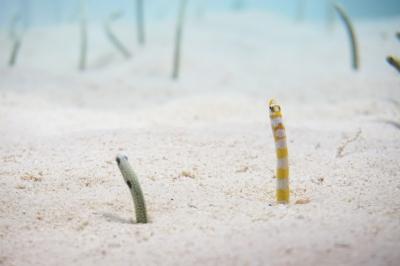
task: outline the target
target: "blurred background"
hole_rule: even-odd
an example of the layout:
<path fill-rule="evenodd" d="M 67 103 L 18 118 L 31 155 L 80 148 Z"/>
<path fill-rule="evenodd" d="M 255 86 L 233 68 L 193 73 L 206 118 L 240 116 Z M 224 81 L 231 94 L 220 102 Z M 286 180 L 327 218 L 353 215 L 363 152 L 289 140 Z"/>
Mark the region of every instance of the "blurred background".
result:
<path fill-rule="evenodd" d="M 299 5 L 305 2 L 304 15 L 309 19 L 316 20 L 324 18 L 327 11 L 327 5 L 332 1 L 318 0 L 288 0 L 284 1 L 268 0 L 190 0 L 189 12 L 198 16 L 205 12 L 215 12 L 250 9 L 266 10 L 290 17 L 299 15 Z M 24 14 L 25 23 L 34 26 L 39 26 L 44 24 L 67 23 L 76 20 L 78 16 L 79 4 L 79 0 L 0 0 L 0 26 L 5 27 L 9 24 L 11 19 L 16 13 L 20 12 Z M 354 17 L 361 18 L 392 16 L 400 14 L 400 1 L 396 0 L 342 0 L 341 2 Z M 117 10 L 123 11 L 126 19 L 130 19 L 134 16 L 135 8 L 135 0 L 88 0 L 88 16 L 90 20 L 95 21 L 101 20 L 108 16 L 110 12 Z M 146 10 L 146 15 L 152 19 L 165 19 L 171 16 L 175 16 L 178 0 L 145 0 Z"/>
<path fill-rule="evenodd" d="M 105 69 L 110 66 L 124 68 L 127 73 L 135 73 L 135 77 L 153 78 L 171 76 L 176 45 L 177 20 L 181 0 L 57 0 L 0 0 L 0 49 L 4 52 L 0 54 L 0 61 L 5 67 L 16 50 L 15 66 L 61 73 L 79 69 L 84 54 L 86 70 Z M 321 72 L 321 66 L 329 62 L 330 71 L 348 71 L 350 54 L 349 41 L 346 28 L 333 8 L 332 1 L 324 0 L 188 0 L 185 15 L 180 60 L 185 77 L 198 79 L 201 75 L 220 80 L 237 79 L 249 84 L 247 70 L 254 76 L 252 80 L 264 77 L 267 72 L 270 77 L 292 72 L 295 76 L 299 68 L 308 73 Z M 359 45 L 362 69 L 376 71 L 377 66 L 387 68 L 385 59 L 388 54 L 397 54 L 396 27 L 400 12 L 400 0 L 343 0 L 335 2 L 342 5 L 353 22 Z M 143 28 L 137 20 L 137 10 L 143 10 Z M 139 2 L 143 2 L 143 9 L 137 8 Z M 144 41 L 139 41 L 142 30 Z M 307 57 L 307 68 L 302 64 Z"/>

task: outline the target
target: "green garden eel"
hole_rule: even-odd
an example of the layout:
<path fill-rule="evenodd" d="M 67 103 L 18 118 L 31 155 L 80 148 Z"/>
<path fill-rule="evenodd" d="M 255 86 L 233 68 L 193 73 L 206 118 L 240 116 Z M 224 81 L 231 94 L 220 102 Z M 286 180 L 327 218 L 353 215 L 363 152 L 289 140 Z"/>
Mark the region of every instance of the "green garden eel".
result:
<path fill-rule="evenodd" d="M 392 66 L 400 73 L 400 58 L 398 57 L 392 56 L 388 56 L 386 59 L 387 62 Z M 396 34 L 396 38 L 397 37 L 399 41 L 400 39 L 400 32 L 397 32 Z"/>
<path fill-rule="evenodd" d="M 269 101 L 269 111 L 271 123 L 272 130 L 275 143 L 277 160 L 276 178 L 277 178 L 276 198 L 277 202 L 285 204 L 289 203 L 290 194 L 289 187 L 289 173 L 288 152 L 286 140 L 286 135 L 285 128 L 283 124 L 281 109 L 280 105 L 273 99 Z"/>
<path fill-rule="evenodd" d="M 340 18 L 343 22 L 347 31 L 349 38 L 351 47 L 352 59 L 352 66 L 354 70 L 358 70 L 359 68 L 360 63 L 358 46 L 357 40 L 355 32 L 354 27 L 349 16 L 345 10 L 342 6 L 334 2 L 333 6 Z"/>
<path fill-rule="evenodd" d="M 125 182 L 129 188 L 134 202 L 136 215 L 136 223 L 146 223 L 148 222 L 145 203 L 144 197 L 138 180 L 137 176 L 131 167 L 128 161 L 128 157 L 125 155 L 117 155 L 116 160 L 117 163 Z"/>
<path fill-rule="evenodd" d="M 113 46 L 126 58 L 130 58 L 131 54 L 121 41 L 119 40 L 115 34 L 112 29 L 112 23 L 118 19 L 122 16 L 122 12 L 113 12 L 109 17 L 104 24 L 104 28 L 106 35 Z"/>
<path fill-rule="evenodd" d="M 181 50 L 181 46 L 183 30 L 185 18 L 186 8 L 187 8 L 188 0 L 181 0 L 179 10 L 176 28 L 175 38 L 174 57 L 173 66 L 172 79 L 176 81 L 179 77 L 180 72 Z"/>
<path fill-rule="evenodd" d="M 8 63 L 9 66 L 12 67 L 16 64 L 18 55 L 22 44 L 23 29 L 20 27 L 18 28 L 19 24 L 21 24 L 22 20 L 20 15 L 16 14 L 13 18 L 11 22 L 9 36 L 10 34 L 10 37 L 13 42 L 12 48 Z"/>
<path fill-rule="evenodd" d="M 387 60 L 388 63 L 392 66 L 399 72 L 400 72 L 400 58 L 398 58 L 394 56 L 388 56 L 386 60 Z"/>
<path fill-rule="evenodd" d="M 86 1 L 88 0 L 80 0 L 79 13 L 80 11 L 80 34 L 81 39 L 80 48 L 79 69 L 80 70 L 82 71 L 86 69 L 87 56 L 88 44 L 88 39 L 87 14 L 86 7 L 87 3 Z"/>
<path fill-rule="evenodd" d="M 145 31 L 144 12 L 144 5 L 143 0 L 136 0 L 136 11 L 137 29 L 137 38 L 138 42 L 140 45 L 144 45 L 145 43 Z"/>

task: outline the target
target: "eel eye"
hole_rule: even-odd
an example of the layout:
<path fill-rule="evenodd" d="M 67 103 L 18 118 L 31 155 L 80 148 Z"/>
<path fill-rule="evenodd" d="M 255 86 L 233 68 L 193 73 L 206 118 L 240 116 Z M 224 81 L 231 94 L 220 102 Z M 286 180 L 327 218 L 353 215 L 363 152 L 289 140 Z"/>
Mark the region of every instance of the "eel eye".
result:
<path fill-rule="evenodd" d="M 279 112 L 280 110 L 280 106 L 278 105 L 273 105 L 269 107 L 271 112 Z"/>
<path fill-rule="evenodd" d="M 118 156 L 116 159 L 117 164 L 119 165 L 120 163 L 120 158 Z"/>

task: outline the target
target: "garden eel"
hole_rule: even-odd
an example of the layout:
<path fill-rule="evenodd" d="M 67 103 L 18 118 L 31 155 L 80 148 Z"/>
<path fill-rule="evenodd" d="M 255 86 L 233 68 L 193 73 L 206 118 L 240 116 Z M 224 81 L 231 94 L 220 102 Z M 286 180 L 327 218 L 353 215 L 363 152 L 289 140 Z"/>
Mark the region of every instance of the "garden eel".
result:
<path fill-rule="evenodd" d="M 273 99 L 269 101 L 269 110 L 273 135 L 275 143 L 277 160 L 276 176 L 277 180 L 276 199 L 278 203 L 289 203 L 290 192 L 289 189 L 289 173 L 288 152 L 286 140 L 286 134 L 282 119 L 281 106 Z"/>
<path fill-rule="evenodd" d="M 400 58 L 393 56 L 388 56 L 386 59 L 387 62 L 392 66 L 399 72 L 400 72 Z M 400 41 L 400 32 L 398 32 L 397 31 L 396 36 Z"/>
<path fill-rule="evenodd" d="M 86 0 L 80 0 L 80 34 L 81 39 L 80 48 L 79 69 L 80 70 L 82 71 L 86 69 L 87 61 L 88 40 L 88 36 L 87 13 L 86 7 L 87 3 Z"/>
<path fill-rule="evenodd" d="M 131 167 L 128 161 L 128 157 L 125 155 L 117 155 L 116 160 L 117 163 L 123 177 L 131 192 L 132 197 L 134 202 L 136 215 L 136 223 L 146 223 L 148 222 L 145 203 L 144 197 L 138 180 L 137 176 Z"/>
<path fill-rule="evenodd" d="M 333 6 L 342 21 L 343 21 L 348 34 L 351 46 L 352 60 L 352 66 L 354 70 L 358 70 L 360 65 L 359 60 L 360 62 L 359 55 L 358 44 L 353 24 L 352 23 L 349 16 L 344 8 L 340 5 L 334 2 Z"/>
<path fill-rule="evenodd" d="M 188 4 L 188 0 L 181 0 L 179 10 L 176 28 L 174 53 L 173 66 L 172 79 L 176 81 L 179 77 L 180 71 L 181 51 L 183 30 L 185 18 L 186 9 Z"/>
<path fill-rule="evenodd" d="M 143 0 L 136 0 L 136 11 L 137 29 L 137 36 L 138 42 L 140 45 L 144 45 L 145 43 L 145 31 L 144 12 L 144 5 Z"/>
<path fill-rule="evenodd" d="M 8 63 L 9 66 L 12 67 L 16 64 L 18 55 L 22 44 L 23 29 L 18 29 L 18 25 L 22 20 L 20 15 L 16 14 L 13 18 L 11 22 L 9 35 L 13 42 L 13 44 L 10 56 Z"/>
<path fill-rule="evenodd" d="M 113 12 L 105 22 L 104 24 L 104 28 L 106 35 L 111 43 L 125 58 L 129 58 L 131 57 L 131 53 L 129 51 L 124 45 L 117 37 L 114 33 L 112 29 L 112 23 L 118 19 L 122 16 L 122 12 Z"/>
<path fill-rule="evenodd" d="M 388 56 L 387 59 L 386 59 L 389 64 L 393 66 L 396 70 L 400 72 L 400 58 L 399 58 L 392 56 Z"/>

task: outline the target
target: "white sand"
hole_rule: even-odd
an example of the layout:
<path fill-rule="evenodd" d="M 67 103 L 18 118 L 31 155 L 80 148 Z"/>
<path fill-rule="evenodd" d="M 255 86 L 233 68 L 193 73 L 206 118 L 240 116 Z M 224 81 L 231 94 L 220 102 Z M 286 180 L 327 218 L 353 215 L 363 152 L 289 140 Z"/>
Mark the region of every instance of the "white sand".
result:
<path fill-rule="evenodd" d="M 400 122 L 400 75 L 384 61 L 388 54 L 400 55 L 400 44 L 393 36 L 400 19 L 360 22 L 356 24 L 361 46 L 361 72 L 355 73 L 350 70 L 347 36 L 339 23 L 333 33 L 327 33 L 323 26 L 301 25 L 263 13 L 251 13 L 213 17 L 188 23 L 185 34 L 181 79 L 178 83 L 170 80 L 174 21 L 149 25 L 149 44 L 144 48 L 135 47 L 133 60 L 127 62 L 114 51 L 99 29 L 92 30 L 88 72 L 76 72 L 79 41 L 75 26 L 33 29 L 25 38 L 18 65 L 13 69 L 0 67 L 0 265 L 325 265 L 400 265 L 400 130 L 392 124 Z M 273 173 L 276 161 L 266 104 L 272 96 L 282 103 L 289 141 L 292 199 L 289 206 L 275 206 Z M 144 225 L 134 224 L 132 200 L 114 161 L 115 154 L 125 152 L 139 175 L 147 202 L 151 223 Z M 3 32 L 0 38 L 1 62 L 6 62 L 10 44 Z M 134 42 L 132 30 L 125 26 L 119 33 L 127 44 Z M 343 148 L 342 157 L 336 157 L 339 148 L 359 132 L 359 137 Z M 298 199 L 310 199 L 309 204 L 294 204 Z"/>

